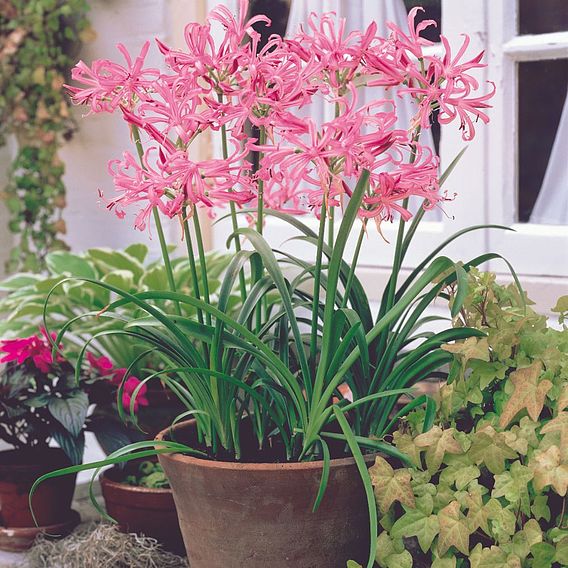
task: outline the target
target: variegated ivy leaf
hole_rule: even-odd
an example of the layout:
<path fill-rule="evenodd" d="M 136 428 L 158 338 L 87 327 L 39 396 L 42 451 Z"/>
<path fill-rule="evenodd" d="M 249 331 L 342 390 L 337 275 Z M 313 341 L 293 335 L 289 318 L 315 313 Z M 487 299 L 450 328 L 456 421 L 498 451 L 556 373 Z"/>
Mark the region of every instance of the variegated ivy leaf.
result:
<path fill-rule="evenodd" d="M 456 558 L 453 556 L 448 556 L 441 558 L 439 557 L 435 558 L 430 568 L 456 568 L 457 564 Z"/>
<path fill-rule="evenodd" d="M 508 470 L 500 474 L 495 475 L 495 480 L 492 497 L 496 498 L 503 497 L 511 504 L 519 506 L 521 511 L 529 516 L 530 512 L 530 501 L 528 489 L 528 483 L 533 477 L 533 472 L 526 466 L 522 465 L 520 461 L 515 461 Z"/>
<path fill-rule="evenodd" d="M 545 434 L 554 432 L 559 433 L 560 438 L 559 442 L 559 446 L 561 450 L 561 459 L 564 461 L 568 461 L 568 412 L 563 411 L 541 428 L 541 433 Z"/>
<path fill-rule="evenodd" d="M 563 537 L 556 545 L 556 550 L 554 558 L 554 561 L 558 563 L 562 566 L 568 566 L 568 537 Z"/>
<path fill-rule="evenodd" d="M 428 432 L 421 434 L 415 438 L 415 443 L 418 448 L 425 449 L 425 458 L 428 471 L 433 474 L 440 468 L 446 453 L 455 454 L 463 453 L 462 447 L 453 435 L 454 429 L 452 428 L 444 430 L 438 426 L 433 426 Z"/>
<path fill-rule="evenodd" d="M 411 554 L 406 550 L 402 539 L 393 539 L 385 531 L 377 537 L 377 550 L 375 560 L 378 565 L 382 568 L 412 568 L 413 562 Z"/>
<path fill-rule="evenodd" d="M 469 484 L 475 479 L 479 478 L 481 473 L 478 467 L 472 464 L 468 454 L 464 454 L 462 455 L 451 455 L 446 457 L 447 466 L 441 472 L 440 477 L 440 481 L 453 485 L 460 491 L 466 489 Z"/>
<path fill-rule="evenodd" d="M 502 511 L 501 504 L 495 499 L 491 498 L 484 503 L 480 492 L 476 491 L 468 494 L 465 504 L 468 510 L 467 517 L 466 517 L 470 534 L 479 529 L 483 530 L 488 536 L 491 536 L 489 521 L 498 518 Z"/>
<path fill-rule="evenodd" d="M 518 424 L 503 432 L 504 439 L 507 445 L 521 455 L 526 455 L 530 448 L 537 448 L 539 445 L 539 440 L 536 434 L 536 430 L 539 428 L 540 424 L 532 420 L 528 416 L 524 416 Z"/>
<path fill-rule="evenodd" d="M 543 541 L 542 531 L 538 523 L 535 519 L 529 519 L 521 530 L 514 535 L 511 543 L 504 544 L 500 545 L 503 549 L 519 558 L 523 561 L 527 558 L 530 553 L 532 546 Z"/>
<path fill-rule="evenodd" d="M 426 553 L 430 548 L 434 539 L 439 534 L 440 526 L 438 516 L 433 514 L 426 514 L 422 511 L 418 509 L 405 509 L 405 513 L 395 522 L 390 532 L 391 536 L 395 538 L 406 538 L 415 536 L 418 540 L 421 550 Z"/>
<path fill-rule="evenodd" d="M 394 444 L 396 448 L 408 456 L 411 461 L 415 466 L 419 467 L 421 466 L 420 457 L 420 451 L 417 447 L 411 434 L 406 433 L 402 433 L 397 431 L 393 434 L 393 438 Z"/>
<path fill-rule="evenodd" d="M 472 445 L 469 451 L 469 454 L 473 462 L 478 465 L 484 464 L 491 473 L 496 474 L 502 473 L 505 469 L 505 461 L 518 458 L 518 454 L 507 445 L 505 437 L 502 433 L 497 433 L 492 426 L 487 426 L 474 433 Z"/>
<path fill-rule="evenodd" d="M 460 360 L 462 364 L 462 369 L 464 369 L 468 361 L 472 359 L 476 359 L 484 361 L 490 361 L 489 346 L 486 336 L 480 339 L 475 337 L 468 337 L 465 341 L 442 345 L 442 349 L 456 355 Z"/>
<path fill-rule="evenodd" d="M 470 532 L 465 517 L 461 511 L 458 501 L 453 501 L 438 513 L 439 526 L 438 553 L 442 557 L 452 546 L 467 556 L 469 552 L 469 540 Z"/>
<path fill-rule="evenodd" d="M 376 499 L 382 513 L 387 512 L 395 501 L 412 508 L 415 506 L 415 499 L 410 482 L 411 478 L 411 474 L 409 470 L 405 469 L 400 469 L 394 470 L 392 467 L 383 457 L 377 456 L 375 463 L 369 470 L 369 472 L 374 489 Z"/>
<path fill-rule="evenodd" d="M 560 449 L 556 446 L 550 446 L 547 450 L 535 453 L 534 457 L 529 464 L 534 473 L 534 486 L 537 492 L 548 486 L 552 486 L 559 495 L 565 496 L 568 488 L 568 464 L 562 463 Z"/>
<path fill-rule="evenodd" d="M 527 367 L 518 369 L 512 373 L 509 378 L 514 387 L 514 390 L 507 402 L 500 417 L 499 424 L 503 429 L 509 425 L 516 415 L 525 410 L 533 421 L 538 421 L 545 402 L 546 395 L 552 387 L 552 382 L 546 379 L 539 380 L 542 373 L 542 364 L 539 359 Z"/>
<path fill-rule="evenodd" d="M 550 509 L 548 505 L 548 497 L 545 495 L 537 495 L 533 498 L 533 502 L 531 506 L 531 512 L 533 517 L 537 520 L 543 519 L 548 522 L 551 518 L 551 514 Z"/>
<path fill-rule="evenodd" d="M 473 549 L 469 558 L 471 568 L 521 568 L 521 563 L 519 558 L 512 555 L 507 555 L 499 546 L 492 546 L 485 549 L 480 542 Z"/>
<path fill-rule="evenodd" d="M 499 516 L 490 521 L 491 532 L 494 536 L 496 541 L 499 543 L 504 543 L 509 541 L 511 536 L 514 535 L 517 529 L 516 525 L 517 519 L 515 512 L 508 508 L 503 508 Z"/>

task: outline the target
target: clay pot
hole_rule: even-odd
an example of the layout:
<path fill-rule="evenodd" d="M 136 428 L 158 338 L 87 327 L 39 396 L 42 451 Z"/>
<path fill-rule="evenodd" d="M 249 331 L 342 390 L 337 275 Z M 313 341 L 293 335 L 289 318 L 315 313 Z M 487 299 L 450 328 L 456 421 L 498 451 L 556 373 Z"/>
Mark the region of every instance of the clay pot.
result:
<path fill-rule="evenodd" d="M 76 475 L 70 475 L 48 480 L 41 484 L 34 494 L 32 503 L 39 528 L 35 524 L 29 508 L 29 492 L 35 480 L 44 474 L 57 469 L 69 466 L 70 462 L 62 450 L 55 448 L 28 450 L 12 450 L 0 452 L 0 526 L 3 530 L 0 546 L 4 549 L 22 550 L 22 543 L 16 545 L 17 533 L 22 533 L 22 542 L 32 540 L 29 534 L 30 530 L 36 534 L 47 527 L 65 527 L 76 524 L 76 515 L 70 509 L 75 487 Z M 14 533 L 14 549 L 10 544 L 8 535 Z"/>
<path fill-rule="evenodd" d="M 285 568 L 344 568 L 349 559 L 365 563 L 368 557 L 369 535 L 368 509 L 363 485 L 354 460 L 350 458 L 333 459 L 331 464 L 327 489 L 318 511 L 311 513 L 322 474 L 322 462 L 282 463 L 241 463 L 212 461 L 179 454 L 160 454 L 159 460 L 171 484 L 189 562 L 192 568 Z M 173 439 L 193 445 L 195 425 L 194 420 L 177 425 L 173 430 Z M 169 439 L 170 429 L 161 432 L 156 439 Z M 374 456 L 370 455 L 366 458 L 369 466 L 374 462 Z"/>
<path fill-rule="evenodd" d="M 184 547 L 173 497 L 171 489 L 138 487 L 120 482 L 125 473 L 117 468 L 113 468 L 104 472 L 99 478 L 107 512 L 112 517 L 119 523 L 119 527 L 122 532 L 143 534 L 155 538 L 166 549 L 177 554 L 184 554 Z"/>

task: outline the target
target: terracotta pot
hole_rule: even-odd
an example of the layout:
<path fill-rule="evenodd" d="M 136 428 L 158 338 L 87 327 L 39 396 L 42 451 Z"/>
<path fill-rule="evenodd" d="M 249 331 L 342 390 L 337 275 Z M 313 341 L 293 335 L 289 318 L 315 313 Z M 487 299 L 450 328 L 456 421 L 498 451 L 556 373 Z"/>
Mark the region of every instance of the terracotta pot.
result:
<path fill-rule="evenodd" d="M 0 452 L 0 525 L 8 528 L 19 527 L 36 527 L 31 515 L 28 500 L 29 492 L 35 480 L 44 474 L 57 469 L 69 466 L 70 462 L 62 450 L 55 448 L 28 450 L 12 450 Z M 40 526 L 48 526 L 65 522 L 69 519 L 71 503 L 74 494 L 76 475 L 68 475 L 46 481 L 39 486 L 33 496 L 33 506 L 37 521 Z"/>
<path fill-rule="evenodd" d="M 348 559 L 365 562 L 368 556 L 369 534 L 368 510 L 363 486 L 354 460 L 350 458 L 332 459 L 326 493 L 318 510 L 312 514 L 312 506 L 317 493 L 322 473 L 322 462 L 282 463 L 242 463 L 211 461 L 178 454 L 160 454 L 159 459 L 172 487 L 189 562 L 192 568 L 285 568 L 344 568 Z M 174 427 L 174 440 L 193 444 L 195 425 L 193 420 Z M 170 432 L 169 428 L 160 433 L 156 439 L 166 439 Z M 366 462 L 371 466 L 375 456 L 369 455 Z"/>
<path fill-rule="evenodd" d="M 173 497 L 171 489 L 138 487 L 120 482 L 125 473 L 116 468 L 112 468 L 101 475 L 100 482 L 107 512 L 119 523 L 120 530 L 128 533 L 133 532 L 152 537 L 162 544 L 164 548 L 178 554 L 184 554 L 184 547 Z"/>

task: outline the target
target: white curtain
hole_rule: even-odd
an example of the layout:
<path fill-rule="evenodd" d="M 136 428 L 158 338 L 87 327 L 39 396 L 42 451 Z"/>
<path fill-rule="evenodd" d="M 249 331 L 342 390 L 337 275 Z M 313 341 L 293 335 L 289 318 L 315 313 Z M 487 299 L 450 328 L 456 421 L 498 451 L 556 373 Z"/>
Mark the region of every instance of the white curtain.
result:
<path fill-rule="evenodd" d="M 286 34 L 287 38 L 296 34 L 299 24 L 305 24 L 309 16 L 313 12 L 320 14 L 327 12 L 335 12 L 338 18 L 345 18 L 346 22 L 345 34 L 355 30 L 365 30 L 374 20 L 377 24 L 377 34 L 384 37 L 390 34 L 385 22 L 392 21 L 404 31 L 408 31 L 407 13 L 403 0 L 292 0 Z M 397 97 L 394 91 L 377 87 L 361 89 L 359 93 L 361 105 L 380 98 L 392 100 L 396 106 L 399 119 L 399 128 L 407 129 L 416 109 L 408 97 Z M 313 118 L 319 123 L 333 118 L 333 105 L 325 104 L 322 99 L 314 102 L 303 112 Z M 434 151 L 434 144 L 430 130 L 422 132 L 421 143 Z M 440 221 L 442 216 L 440 209 L 435 209 L 427 213 L 427 221 Z M 413 211 L 417 210 L 421 202 L 412 198 L 409 209 Z"/>
<path fill-rule="evenodd" d="M 568 96 L 567 96 L 545 174 L 541 188 L 530 218 L 530 223 L 557 225 L 568 225 Z"/>

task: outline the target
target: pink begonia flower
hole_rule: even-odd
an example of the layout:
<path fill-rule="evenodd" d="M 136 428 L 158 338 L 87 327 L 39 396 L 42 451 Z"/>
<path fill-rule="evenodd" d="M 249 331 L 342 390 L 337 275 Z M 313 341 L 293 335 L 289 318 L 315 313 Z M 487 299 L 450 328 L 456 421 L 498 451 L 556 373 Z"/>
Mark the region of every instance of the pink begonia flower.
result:
<path fill-rule="evenodd" d="M 127 369 L 124 368 L 114 369 L 112 376 L 112 383 L 117 386 L 119 386 L 124 382 L 122 396 L 122 404 L 125 410 L 130 410 L 131 401 L 135 390 L 141 382 L 136 376 L 130 376 L 124 381 L 124 379 Z M 148 406 L 149 402 L 147 396 L 147 388 L 144 384 L 139 391 L 134 402 L 134 412 L 138 412 L 139 406 Z"/>
<path fill-rule="evenodd" d="M 11 339 L 0 341 L 0 350 L 6 354 L 0 359 L 0 363 L 15 362 L 20 365 L 30 359 L 38 370 L 44 373 L 48 373 L 52 368 L 54 363 L 52 355 L 52 344 L 48 337 L 46 330 L 42 327 L 40 335 L 35 335 L 25 338 Z M 52 332 L 51 337 L 53 342 L 56 338 L 56 334 Z M 57 356 L 57 362 L 63 361 L 63 357 Z"/>
<path fill-rule="evenodd" d="M 113 363 L 108 357 L 104 356 L 97 357 L 90 352 L 87 352 L 87 360 L 91 368 L 98 373 L 102 375 L 107 375 L 111 372 L 114 367 Z"/>
<path fill-rule="evenodd" d="M 125 46 L 121 44 L 117 45 L 118 50 L 122 53 L 126 61 L 126 67 L 105 59 L 94 61 L 90 68 L 82 60 L 72 69 L 72 79 L 88 86 L 84 88 L 64 85 L 71 94 L 73 102 L 77 104 L 89 104 L 92 112 L 112 112 L 121 105 L 131 106 L 133 97 L 145 99 L 153 81 L 159 74 L 158 69 L 143 69 L 144 61 L 151 43 L 147 41 L 143 46 L 139 55 L 133 62 Z"/>

